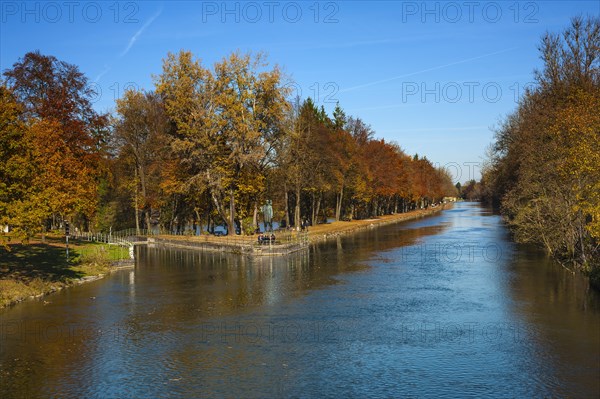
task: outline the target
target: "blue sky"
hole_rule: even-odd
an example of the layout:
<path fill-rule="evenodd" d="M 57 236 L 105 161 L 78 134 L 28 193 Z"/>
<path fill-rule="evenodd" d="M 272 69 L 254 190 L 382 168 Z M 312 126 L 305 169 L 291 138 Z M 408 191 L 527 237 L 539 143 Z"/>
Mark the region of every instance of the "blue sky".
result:
<path fill-rule="evenodd" d="M 267 52 L 270 63 L 280 65 L 289 76 L 289 85 L 304 98 L 310 96 L 330 112 L 338 101 L 347 114 L 360 117 L 374 128 L 378 137 L 397 142 L 410 154 L 418 153 L 451 170 L 456 179 L 462 181 L 479 177 L 480 164 L 493 137 L 492 127 L 515 107 L 518 96 L 532 80 L 532 70 L 540 65 L 537 49 L 541 35 L 547 31 L 559 32 L 567 26 L 571 17 L 577 15 L 600 15 L 600 0 L 587 1 L 469 1 L 442 2 L 400 1 L 351 1 L 161 2 L 157 1 L 91 2 L 36 2 L 0 1 L 0 69 L 9 68 L 28 51 L 38 50 L 78 66 L 100 92 L 94 104 L 99 111 L 109 111 L 127 86 L 153 89 L 152 76 L 160 73 L 162 60 L 169 51 L 190 50 L 208 66 L 235 50 Z"/>

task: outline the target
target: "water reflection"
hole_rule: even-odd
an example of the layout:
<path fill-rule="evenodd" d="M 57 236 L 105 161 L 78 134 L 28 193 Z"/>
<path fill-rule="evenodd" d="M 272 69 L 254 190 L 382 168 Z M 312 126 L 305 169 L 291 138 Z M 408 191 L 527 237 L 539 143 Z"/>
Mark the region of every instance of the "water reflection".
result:
<path fill-rule="evenodd" d="M 600 356 L 600 294 L 591 289 L 587 280 L 551 260 L 541 251 L 524 245 L 515 254 L 510 265 L 511 277 L 508 285 L 515 300 L 514 313 L 528 324 L 532 340 L 531 350 L 538 359 L 538 364 L 547 371 L 547 380 L 543 382 L 551 386 L 554 396 L 567 397 L 586 397 L 590 393 L 600 394 L 599 362 Z"/>
<path fill-rule="evenodd" d="M 137 268 L 116 273 L 105 280 L 76 287 L 46 298 L 51 303 L 29 302 L 0 312 L 0 390 L 4 397 L 99 397 L 103 398 L 178 397 L 390 397 L 415 396 L 458 397 L 597 396 L 600 346 L 600 299 L 586 284 L 532 249 L 512 245 L 498 216 L 476 204 L 464 203 L 442 214 L 410 223 L 374 229 L 311 246 L 309 250 L 284 257 L 250 258 L 227 254 L 158 248 L 137 248 Z"/>

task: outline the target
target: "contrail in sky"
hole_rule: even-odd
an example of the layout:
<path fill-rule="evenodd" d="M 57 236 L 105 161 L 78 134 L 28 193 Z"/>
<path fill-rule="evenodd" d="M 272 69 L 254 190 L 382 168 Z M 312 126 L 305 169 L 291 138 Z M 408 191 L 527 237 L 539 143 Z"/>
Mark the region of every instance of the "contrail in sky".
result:
<path fill-rule="evenodd" d="M 408 77 L 431 71 L 442 69 L 447 67 L 461 64 L 491 56 L 507 52 L 513 50 L 518 47 L 510 48 L 482 55 L 465 59 L 442 65 L 433 67 L 418 71 L 385 79 L 380 80 L 367 83 L 343 89 L 339 91 L 341 93 L 372 86 Z"/>
<path fill-rule="evenodd" d="M 145 30 L 159 17 L 162 12 L 162 7 L 157 13 L 147 20 L 144 24 L 130 39 L 126 47 L 119 55 L 117 59 L 124 57 L 128 53 Z M 112 65 L 108 65 L 95 77 L 94 82 L 96 83 L 107 73 L 112 69 Z"/>
<path fill-rule="evenodd" d="M 162 9 L 160 9 L 156 14 L 146 21 L 146 23 L 131 37 L 127 46 L 124 51 L 120 54 L 120 58 L 124 56 L 128 53 L 142 33 L 147 29 L 158 16 L 162 13 Z"/>

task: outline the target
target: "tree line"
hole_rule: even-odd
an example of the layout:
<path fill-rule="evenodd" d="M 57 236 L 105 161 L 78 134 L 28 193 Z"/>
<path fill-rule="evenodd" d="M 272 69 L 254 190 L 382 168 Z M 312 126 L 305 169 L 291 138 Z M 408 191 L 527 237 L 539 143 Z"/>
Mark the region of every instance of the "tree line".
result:
<path fill-rule="evenodd" d="M 539 49 L 544 68 L 535 71 L 536 86 L 524 95 L 515 111 L 506 117 L 496 132 L 488 164 L 483 174 L 480 187 L 482 196 L 500 207 L 514 234 L 517 241 L 540 244 L 556 258 L 592 274 L 600 288 L 600 19 L 578 17 L 571 20 L 571 25 L 559 34 L 549 33 L 543 36 Z"/>
<path fill-rule="evenodd" d="M 258 225 L 260 207 L 268 199 L 273 201 L 276 219 L 289 226 L 320 223 L 329 219 L 348 220 L 372 217 L 426 207 L 456 193 L 448 171 L 433 165 L 426 157 L 408 156 L 398 144 L 376 138 L 373 129 L 359 117 L 347 116 L 338 103 L 331 116 L 309 99 L 291 99 L 281 70 L 276 66 L 271 67 L 263 54 L 231 54 L 209 68 L 187 50 L 165 57 L 161 74 L 154 77 L 154 90 L 128 90 L 117 102 L 113 113 L 102 114 L 93 109 L 92 100 L 96 94 L 85 75 L 76 66 L 38 52 L 28 53 L 3 74 L 0 91 L 0 226 L 9 226 L 13 235 L 24 238 L 59 227 L 65 220 L 81 231 L 112 231 L 130 227 L 182 231 L 189 226 L 213 230 L 215 225 L 225 224 L 229 234 L 254 232 Z"/>

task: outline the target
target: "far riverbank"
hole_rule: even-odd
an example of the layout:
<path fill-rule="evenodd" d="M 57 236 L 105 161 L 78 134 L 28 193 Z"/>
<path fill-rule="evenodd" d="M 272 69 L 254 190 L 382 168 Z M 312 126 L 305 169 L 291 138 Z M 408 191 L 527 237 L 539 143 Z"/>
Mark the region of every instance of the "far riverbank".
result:
<path fill-rule="evenodd" d="M 65 258 L 64 245 L 59 237 L 48 237 L 45 243 L 34 241 L 26 245 L 22 244 L 11 245 L 11 251 L 0 254 L 3 265 L 0 269 L 0 308 L 7 307 L 28 299 L 36 299 L 71 286 L 97 280 L 117 269 L 123 267 L 124 254 L 111 252 L 120 251 L 117 246 L 88 244 L 103 249 L 99 251 L 95 250 L 92 255 L 69 262 Z M 413 220 L 435 214 L 451 207 L 453 204 L 443 204 L 436 207 L 360 220 L 332 222 L 309 227 L 306 232 L 288 231 L 275 232 L 277 239 L 274 245 L 257 245 L 257 235 L 243 236 L 216 236 L 212 235 L 192 236 L 178 236 L 162 235 L 148 238 L 148 243 L 162 246 L 198 250 L 234 253 L 245 255 L 266 256 L 278 256 L 288 254 L 305 248 L 310 244 L 386 225 Z M 83 246 L 73 243 L 74 256 Z M 133 260 L 127 260 L 125 267 L 133 267 Z"/>
<path fill-rule="evenodd" d="M 452 209 L 453 203 L 447 203 L 425 209 L 421 209 L 408 212 L 381 216 L 376 218 L 348 221 L 342 221 L 325 224 L 321 224 L 309 228 L 309 234 L 310 242 L 313 243 L 344 235 L 352 234 L 364 230 L 391 224 L 409 221 L 435 214 L 447 209 Z"/>
<path fill-rule="evenodd" d="M 438 213 L 445 209 L 449 209 L 453 204 L 444 204 L 433 207 L 389 215 L 380 216 L 376 218 L 348 221 L 341 221 L 326 223 L 308 227 L 306 231 L 297 231 L 293 229 L 279 230 L 273 233 L 275 240 L 260 241 L 258 234 L 248 235 L 218 236 L 210 234 L 205 234 L 197 236 L 189 235 L 159 235 L 147 237 L 147 243 L 152 246 L 179 248 L 200 251 L 220 252 L 254 256 L 281 256 L 305 249 L 311 244 L 345 235 L 353 234 L 364 230 L 391 224 L 409 221 Z"/>

